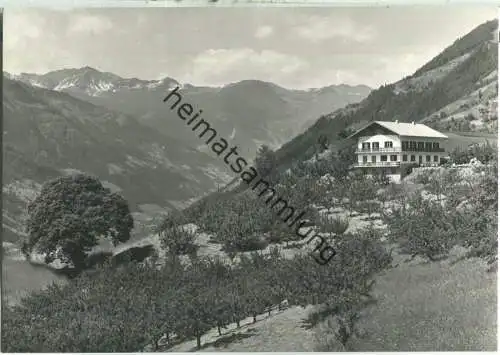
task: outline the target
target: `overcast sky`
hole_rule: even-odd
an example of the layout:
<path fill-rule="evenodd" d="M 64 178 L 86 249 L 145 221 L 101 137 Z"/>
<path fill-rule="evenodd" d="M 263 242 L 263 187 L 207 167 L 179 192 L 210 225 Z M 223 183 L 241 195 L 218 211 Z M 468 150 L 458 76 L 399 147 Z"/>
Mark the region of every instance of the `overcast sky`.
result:
<path fill-rule="evenodd" d="M 353 84 L 365 84 L 373 87 L 392 82 L 412 73 L 454 41 L 480 24 L 497 16 L 497 8 L 490 6 L 455 6 L 396 7 L 386 8 L 223 8 L 124 8 L 63 10 L 7 9 L 4 15 L 4 70 L 12 73 L 27 72 L 44 73 L 55 69 L 89 66 L 125 77 L 153 79 L 169 76 L 181 82 L 197 85 L 221 85 L 245 79 L 257 79 L 270 81 L 288 88 L 310 88 L 342 83 Z"/>

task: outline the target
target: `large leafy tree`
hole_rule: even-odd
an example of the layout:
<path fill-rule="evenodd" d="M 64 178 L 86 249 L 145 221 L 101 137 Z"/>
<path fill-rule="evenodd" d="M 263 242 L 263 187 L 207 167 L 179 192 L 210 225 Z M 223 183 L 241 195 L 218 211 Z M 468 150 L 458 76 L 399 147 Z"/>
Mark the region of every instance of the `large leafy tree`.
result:
<path fill-rule="evenodd" d="M 130 232 L 133 227 L 133 219 L 127 203 L 124 198 L 104 187 L 97 178 L 82 174 L 78 174 L 58 178 L 45 183 L 36 199 L 28 205 L 27 230 L 29 237 L 22 250 L 29 255 L 33 250 L 46 255 L 45 262 L 49 263 L 58 258 L 67 263 L 72 263 L 75 268 L 85 268 L 86 253 L 98 244 L 99 237 L 109 238 L 114 245 L 127 241 L 130 237 Z"/>

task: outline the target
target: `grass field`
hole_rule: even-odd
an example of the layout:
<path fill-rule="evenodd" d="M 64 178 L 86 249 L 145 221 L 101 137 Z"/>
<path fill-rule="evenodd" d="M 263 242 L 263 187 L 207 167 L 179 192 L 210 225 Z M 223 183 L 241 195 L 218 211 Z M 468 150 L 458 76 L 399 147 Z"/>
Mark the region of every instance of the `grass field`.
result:
<path fill-rule="evenodd" d="M 497 272 L 487 273 L 485 263 L 477 259 L 464 260 L 451 266 L 452 259 L 439 262 L 429 263 L 400 263 L 398 267 L 377 278 L 375 293 L 379 303 L 368 310 L 363 325 L 367 332 L 367 337 L 356 342 L 353 349 L 359 351 L 495 351 L 497 335 Z"/>
<path fill-rule="evenodd" d="M 463 149 L 467 147 L 472 144 L 483 143 L 487 142 L 491 144 L 498 144 L 498 136 L 493 134 L 482 133 L 474 132 L 462 132 L 458 133 L 448 132 L 441 132 L 448 136 L 448 140 L 443 145 L 447 152 L 451 152 L 453 149 L 458 148 Z"/>

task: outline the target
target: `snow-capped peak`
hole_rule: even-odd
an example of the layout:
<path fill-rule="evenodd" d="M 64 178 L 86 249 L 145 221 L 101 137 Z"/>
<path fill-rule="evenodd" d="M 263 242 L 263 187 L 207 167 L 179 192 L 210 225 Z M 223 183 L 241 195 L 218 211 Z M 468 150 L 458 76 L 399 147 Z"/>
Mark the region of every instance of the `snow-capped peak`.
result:
<path fill-rule="evenodd" d="M 171 78 L 167 77 L 165 77 L 158 80 L 154 80 L 149 82 L 145 85 L 149 89 L 155 89 L 159 87 L 167 85 L 168 89 L 169 90 L 170 90 L 178 86 L 181 88 L 184 86 L 180 84 Z"/>
<path fill-rule="evenodd" d="M 53 90 L 58 91 L 62 91 L 66 89 L 79 88 L 84 89 L 85 93 L 91 96 L 98 96 L 104 92 L 107 92 L 111 90 L 115 87 L 115 83 L 101 79 L 97 79 L 93 78 L 87 81 L 82 83 L 81 79 L 73 76 L 62 80 L 62 81 L 53 88 Z"/>
<path fill-rule="evenodd" d="M 143 80 L 135 78 L 123 78 L 110 72 L 102 72 L 91 67 L 86 66 L 81 68 L 56 70 L 42 75 L 38 74 L 23 73 L 15 75 L 5 72 L 4 75 L 10 79 L 20 81 L 30 85 L 57 91 L 80 93 L 92 96 L 99 96 L 109 92 L 114 92 L 133 90 L 171 90 L 177 86 L 184 87 L 173 79 L 169 77 L 165 77 L 157 80 Z"/>

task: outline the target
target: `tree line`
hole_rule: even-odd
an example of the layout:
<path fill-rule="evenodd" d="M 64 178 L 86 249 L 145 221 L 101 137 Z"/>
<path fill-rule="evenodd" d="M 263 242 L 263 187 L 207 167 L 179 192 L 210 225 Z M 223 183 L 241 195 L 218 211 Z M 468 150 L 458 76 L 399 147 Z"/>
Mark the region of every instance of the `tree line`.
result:
<path fill-rule="evenodd" d="M 112 269 L 105 266 L 92 274 L 85 273 L 65 285 L 53 284 L 48 289 L 32 293 L 14 307 L 3 306 L 2 352 L 123 352 L 140 351 L 149 345 L 154 352 L 160 350 L 160 340 L 167 342 L 196 339 L 198 349 L 202 347 L 201 336 L 212 327 L 222 328 L 234 322 L 239 328 L 241 320 L 252 316 L 254 321 L 272 305 L 287 299 L 290 305 L 323 304 L 322 318 L 332 314 L 345 314 L 359 311 L 365 303 L 369 301 L 373 277 L 376 273 L 390 265 L 391 257 L 379 243 L 375 231 L 368 231 L 338 240 L 339 257 L 324 266 L 319 265 L 308 255 L 302 255 L 290 260 L 283 257 L 277 248 L 268 254 L 254 252 L 249 256 L 242 255 L 239 263 L 233 264 L 214 258 L 193 258 L 190 263 L 182 263 L 173 252 L 159 268 L 154 262 L 134 263 Z"/>

